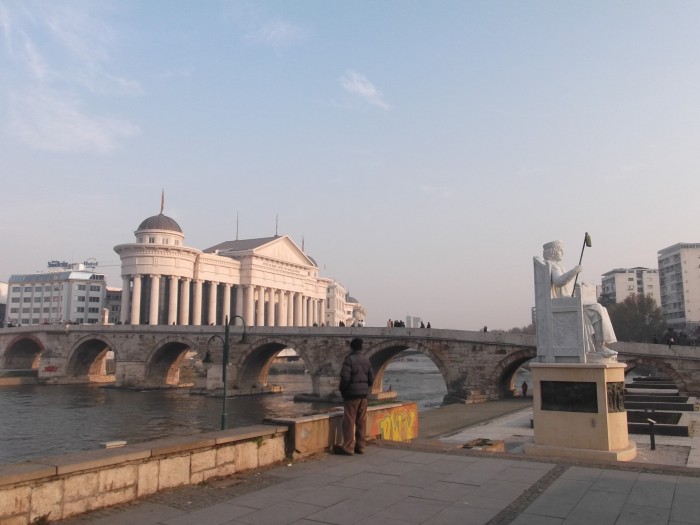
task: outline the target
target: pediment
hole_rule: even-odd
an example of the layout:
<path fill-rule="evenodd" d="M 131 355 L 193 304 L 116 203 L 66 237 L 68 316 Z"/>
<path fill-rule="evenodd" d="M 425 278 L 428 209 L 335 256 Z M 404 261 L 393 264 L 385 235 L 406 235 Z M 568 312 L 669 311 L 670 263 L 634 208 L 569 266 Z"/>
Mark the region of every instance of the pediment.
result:
<path fill-rule="evenodd" d="M 314 262 L 300 250 L 294 242 L 287 235 L 276 238 L 269 242 L 254 249 L 254 255 L 286 262 L 287 263 L 302 266 L 315 266 Z"/>

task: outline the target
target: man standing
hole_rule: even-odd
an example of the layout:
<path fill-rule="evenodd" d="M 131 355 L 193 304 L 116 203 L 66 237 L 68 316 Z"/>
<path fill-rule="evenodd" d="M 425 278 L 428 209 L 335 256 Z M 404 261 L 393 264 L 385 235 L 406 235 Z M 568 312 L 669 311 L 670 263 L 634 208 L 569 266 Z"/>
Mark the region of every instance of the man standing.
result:
<path fill-rule="evenodd" d="M 354 338 L 350 343 L 352 352 L 346 356 L 341 369 L 339 389 L 344 400 L 343 437 L 343 444 L 334 446 L 335 453 L 344 455 L 363 454 L 366 443 L 366 432 L 367 398 L 375 378 L 374 372 L 367 356 L 361 353 L 363 342 L 361 338 Z"/>

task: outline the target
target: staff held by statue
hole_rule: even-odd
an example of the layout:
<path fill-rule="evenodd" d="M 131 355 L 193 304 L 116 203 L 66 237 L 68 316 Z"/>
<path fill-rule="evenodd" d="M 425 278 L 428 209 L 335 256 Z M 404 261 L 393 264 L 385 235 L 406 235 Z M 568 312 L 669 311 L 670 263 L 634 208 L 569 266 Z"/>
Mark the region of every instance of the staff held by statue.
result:
<path fill-rule="evenodd" d="M 579 261 L 579 265 L 581 265 L 582 260 L 585 247 L 592 247 L 592 243 L 590 235 L 586 231 Z M 572 294 L 571 296 L 574 297 L 577 282 L 578 278 L 578 274 L 576 274 L 573 287 Z"/>

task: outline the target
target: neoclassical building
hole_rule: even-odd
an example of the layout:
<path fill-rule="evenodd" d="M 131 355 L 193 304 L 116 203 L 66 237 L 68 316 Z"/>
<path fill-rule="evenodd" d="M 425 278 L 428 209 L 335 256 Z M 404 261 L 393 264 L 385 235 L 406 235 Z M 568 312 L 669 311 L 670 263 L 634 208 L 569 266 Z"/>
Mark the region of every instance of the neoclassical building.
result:
<path fill-rule="evenodd" d="M 177 222 L 163 213 L 147 218 L 136 229 L 134 243 L 117 245 L 114 249 L 120 257 L 123 288 L 120 319 L 122 323 L 184 325 L 223 324 L 226 317 L 242 316 L 248 326 L 307 326 L 336 323 L 327 316 L 328 294 L 336 282 L 319 276 L 319 268 L 313 259 L 307 255 L 286 235 L 263 238 L 227 241 L 202 251 L 184 245 L 184 234 Z M 364 307 L 360 311 L 364 319 Z"/>

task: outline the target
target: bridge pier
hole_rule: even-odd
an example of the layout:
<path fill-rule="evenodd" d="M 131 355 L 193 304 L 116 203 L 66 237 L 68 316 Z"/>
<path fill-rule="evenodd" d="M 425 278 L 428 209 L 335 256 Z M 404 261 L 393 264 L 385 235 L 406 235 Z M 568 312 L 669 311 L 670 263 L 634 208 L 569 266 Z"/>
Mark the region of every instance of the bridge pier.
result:
<path fill-rule="evenodd" d="M 115 384 L 116 387 L 130 388 L 141 387 L 145 386 L 146 370 L 146 361 L 119 361 L 116 363 Z"/>

